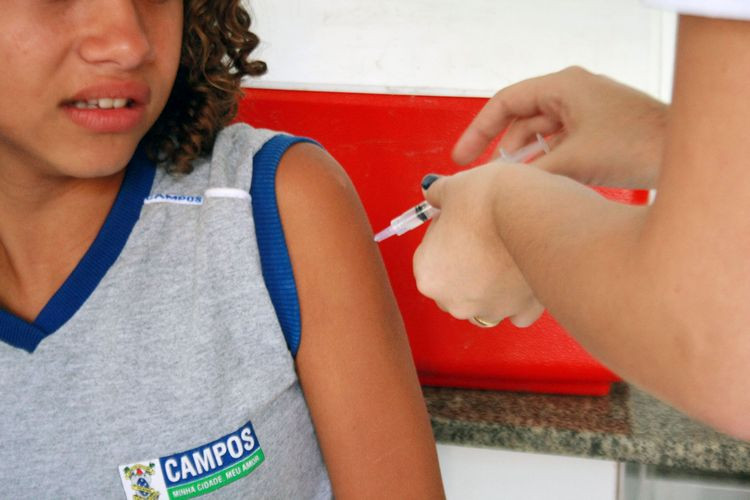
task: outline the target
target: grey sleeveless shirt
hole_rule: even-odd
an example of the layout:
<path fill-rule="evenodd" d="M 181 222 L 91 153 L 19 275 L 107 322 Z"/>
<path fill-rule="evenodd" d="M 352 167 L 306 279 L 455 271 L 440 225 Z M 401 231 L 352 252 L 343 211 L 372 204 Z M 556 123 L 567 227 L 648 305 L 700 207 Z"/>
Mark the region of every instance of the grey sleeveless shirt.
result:
<path fill-rule="evenodd" d="M 155 169 L 138 153 L 130 164 L 116 201 L 100 233 L 76 269 L 32 324 L 0 310 L 0 498 L 109 498 L 146 499 L 189 498 L 205 495 L 206 500 L 233 498 L 331 498 L 330 485 L 309 414 L 295 372 L 294 363 L 264 281 L 249 196 L 255 154 L 276 134 L 239 124 L 221 131 L 210 159 L 198 161 L 190 175 L 176 177 Z M 277 163 L 286 145 L 270 156 Z"/>

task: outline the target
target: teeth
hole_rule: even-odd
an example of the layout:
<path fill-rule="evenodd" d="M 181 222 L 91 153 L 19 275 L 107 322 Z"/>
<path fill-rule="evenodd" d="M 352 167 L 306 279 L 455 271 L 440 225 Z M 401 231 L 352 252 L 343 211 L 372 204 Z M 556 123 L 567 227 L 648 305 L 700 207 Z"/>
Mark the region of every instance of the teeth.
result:
<path fill-rule="evenodd" d="M 128 98 L 100 98 L 98 99 L 90 99 L 86 101 L 74 101 L 73 106 L 79 109 L 118 109 L 126 107 L 130 101 Z"/>

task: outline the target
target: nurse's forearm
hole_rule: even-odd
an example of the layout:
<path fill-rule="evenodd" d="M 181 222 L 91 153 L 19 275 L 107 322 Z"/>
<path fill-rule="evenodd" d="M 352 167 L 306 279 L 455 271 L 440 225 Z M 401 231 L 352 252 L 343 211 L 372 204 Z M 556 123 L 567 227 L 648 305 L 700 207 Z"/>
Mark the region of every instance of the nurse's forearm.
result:
<path fill-rule="evenodd" d="M 643 296 L 642 289 L 647 288 L 635 256 L 638 246 L 638 238 L 646 208 L 626 206 L 607 201 L 591 189 L 564 177 L 552 175 L 527 166 L 499 166 L 495 181 L 499 187 L 494 208 L 494 215 L 499 232 L 511 254 L 538 298 L 560 323 L 568 329 L 594 354 L 621 374 L 639 379 L 644 372 L 659 366 L 640 355 L 647 343 L 651 357 L 661 356 L 672 349 L 653 350 L 655 340 L 646 334 L 641 341 L 632 322 L 633 307 L 643 312 L 643 307 L 636 304 Z M 642 360 L 645 367 L 632 366 Z"/>
<path fill-rule="evenodd" d="M 502 238 L 540 300 L 581 343 L 618 373 L 695 416 L 730 433 L 750 440 L 750 336 L 750 181 L 748 166 L 750 151 L 746 126 L 750 121 L 750 23 L 683 16 L 680 20 L 673 96 L 656 201 L 652 207 L 629 207 L 607 202 L 577 183 L 528 168 L 513 166 L 498 172 L 495 214 Z"/>
<path fill-rule="evenodd" d="M 608 201 L 590 189 L 566 178 L 552 175 L 524 166 L 499 167 L 496 181 L 499 188 L 494 211 L 500 233 L 508 249 L 539 299 L 559 322 L 590 352 L 619 374 L 696 417 L 735 435 L 750 438 L 750 427 L 738 417 L 750 413 L 750 400 L 748 396 L 746 343 L 737 343 L 737 323 L 721 322 L 712 311 L 723 295 L 711 278 L 718 261 L 707 261 L 696 251 L 692 265 L 703 267 L 700 277 L 676 276 L 674 270 L 691 258 L 689 247 L 677 257 L 683 262 L 670 264 L 669 244 L 681 244 L 642 236 L 652 208 L 627 206 Z M 713 323 L 700 319 L 711 316 Z M 677 291 L 673 288 L 691 284 Z"/>

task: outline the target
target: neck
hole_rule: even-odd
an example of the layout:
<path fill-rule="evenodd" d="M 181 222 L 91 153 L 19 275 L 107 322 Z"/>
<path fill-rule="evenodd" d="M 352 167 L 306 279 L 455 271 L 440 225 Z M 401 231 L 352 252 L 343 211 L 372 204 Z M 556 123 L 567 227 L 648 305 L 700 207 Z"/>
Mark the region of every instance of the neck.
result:
<path fill-rule="evenodd" d="M 3 178 L 6 174 L 0 170 L 0 284 L 0 306 L 29 321 L 33 320 L 75 267 L 96 237 L 115 199 L 124 175 L 124 170 L 110 176 L 92 179 L 34 176 Z"/>

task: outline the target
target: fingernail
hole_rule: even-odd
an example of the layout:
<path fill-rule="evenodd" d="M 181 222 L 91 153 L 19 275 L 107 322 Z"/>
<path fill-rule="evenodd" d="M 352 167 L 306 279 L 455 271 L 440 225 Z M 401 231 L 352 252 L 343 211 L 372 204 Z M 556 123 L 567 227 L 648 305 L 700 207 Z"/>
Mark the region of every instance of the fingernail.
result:
<path fill-rule="evenodd" d="M 428 174 L 422 179 L 421 184 L 421 186 L 423 190 L 427 190 L 439 177 L 438 175 L 434 174 Z"/>

